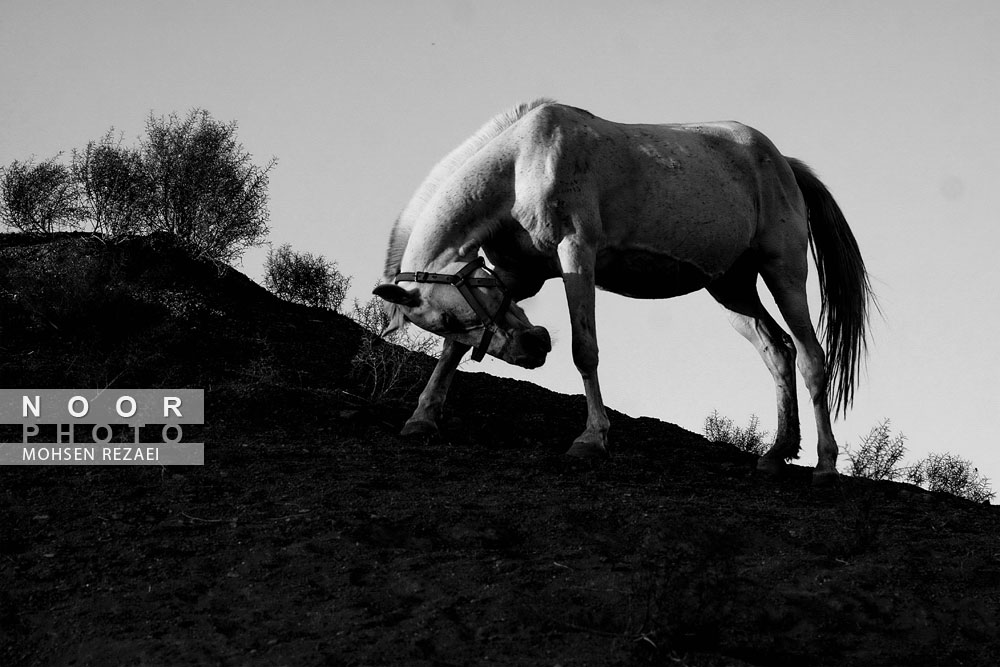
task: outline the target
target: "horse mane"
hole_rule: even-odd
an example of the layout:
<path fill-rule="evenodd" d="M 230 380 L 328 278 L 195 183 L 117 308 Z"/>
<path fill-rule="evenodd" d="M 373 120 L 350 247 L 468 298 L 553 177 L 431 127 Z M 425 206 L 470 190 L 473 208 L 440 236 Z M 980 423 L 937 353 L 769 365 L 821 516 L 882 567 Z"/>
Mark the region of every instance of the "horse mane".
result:
<path fill-rule="evenodd" d="M 493 139 L 526 114 L 537 107 L 554 101 L 546 98 L 539 98 L 529 102 L 520 104 L 495 116 L 486 123 L 475 133 L 437 163 L 421 184 L 407 205 L 396 219 L 391 232 L 384 273 L 386 280 L 391 281 L 399 271 L 402 258 L 415 223 L 423 209 L 433 196 L 439 187 L 469 159 Z"/>

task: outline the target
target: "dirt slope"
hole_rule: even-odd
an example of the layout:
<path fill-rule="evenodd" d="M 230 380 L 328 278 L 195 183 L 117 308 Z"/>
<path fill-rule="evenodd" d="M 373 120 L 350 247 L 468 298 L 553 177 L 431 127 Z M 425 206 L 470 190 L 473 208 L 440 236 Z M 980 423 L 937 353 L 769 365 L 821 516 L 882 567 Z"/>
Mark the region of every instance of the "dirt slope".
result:
<path fill-rule="evenodd" d="M 460 373 L 442 437 L 425 442 L 396 436 L 413 398 L 367 399 L 365 380 L 350 371 L 363 332 L 340 315 L 282 303 L 236 272 L 192 260 L 163 237 L 114 247 L 70 235 L 48 244 L 10 236 L 0 240 L 0 386 L 180 386 L 206 388 L 207 423 L 195 436 L 206 443 L 206 466 L 182 468 L 54 467 L 0 468 L 0 665 L 633 665 L 1000 665 L 1000 510 L 902 485 L 847 479 L 837 488 L 813 489 L 806 469 L 794 467 L 781 480 L 757 477 L 753 458 L 665 423 L 612 413 L 613 459 L 593 466 L 561 456 L 584 419 L 583 398 L 553 394 L 530 384 Z"/>

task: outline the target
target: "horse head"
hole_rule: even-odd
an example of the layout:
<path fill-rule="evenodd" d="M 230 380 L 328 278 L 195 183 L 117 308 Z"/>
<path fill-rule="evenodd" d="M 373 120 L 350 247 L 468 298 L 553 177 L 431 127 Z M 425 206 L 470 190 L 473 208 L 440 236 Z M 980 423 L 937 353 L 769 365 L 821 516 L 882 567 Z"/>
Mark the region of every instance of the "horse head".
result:
<path fill-rule="evenodd" d="M 502 281 L 486 267 L 481 257 L 468 262 L 456 262 L 448 265 L 442 273 L 420 272 L 401 272 L 396 275 L 393 282 L 380 285 L 372 292 L 390 304 L 390 323 L 386 333 L 409 321 L 423 329 L 474 348 L 472 359 L 479 361 L 486 353 L 523 368 L 537 368 L 543 364 L 551 347 L 551 339 L 546 329 L 532 325 L 523 310 L 514 302 Z"/>

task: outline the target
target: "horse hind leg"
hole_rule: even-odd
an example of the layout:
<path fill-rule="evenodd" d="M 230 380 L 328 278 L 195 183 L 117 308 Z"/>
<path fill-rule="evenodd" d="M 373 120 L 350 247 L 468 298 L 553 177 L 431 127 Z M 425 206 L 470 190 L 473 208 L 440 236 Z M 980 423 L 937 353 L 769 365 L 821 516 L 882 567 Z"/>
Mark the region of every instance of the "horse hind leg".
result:
<path fill-rule="evenodd" d="M 801 262 L 794 262 L 794 266 L 778 265 L 762 269 L 762 275 L 789 329 L 797 352 L 798 368 L 804 379 L 812 402 L 817 430 L 817 444 L 818 462 L 813 474 L 813 483 L 819 485 L 826 484 L 836 480 L 838 476 L 836 468 L 838 448 L 832 429 L 828 396 L 828 378 L 824 351 L 818 340 L 810 317 L 806 289 L 806 275 L 805 252 L 801 254 Z"/>
<path fill-rule="evenodd" d="M 709 288 L 709 292 L 728 312 L 732 326 L 751 343 L 757 350 L 774 379 L 776 395 L 778 426 L 774 442 L 758 463 L 758 469 L 770 473 L 778 473 L 784 466 L 785 460 L 797 457 L 800 447 L 800 429 L 795 378 L 795 362 L 796 352 L 791 339 L 761 304 L 756 288 L 757 273 L 748 271 L 738 275 L 730 275 L 720 283 Z"/>

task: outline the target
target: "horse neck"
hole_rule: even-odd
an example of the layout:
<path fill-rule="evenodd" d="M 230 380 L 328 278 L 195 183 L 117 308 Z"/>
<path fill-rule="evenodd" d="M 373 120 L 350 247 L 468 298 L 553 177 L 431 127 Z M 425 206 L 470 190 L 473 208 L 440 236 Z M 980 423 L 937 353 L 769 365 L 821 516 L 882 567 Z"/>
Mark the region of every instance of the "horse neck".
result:
<path fill-rule="evenodd" d="M 501 156 L 494 155 L 491 160 L 473 160 L 443 186 L 422 210 L 410 235 L 401 263 L 405 271 L 437 271 L 453 262 L 468 261 L 474 258 L 483 242 L 494 233 L 500 221 L 503 209 L 509 211 L 513 204 L 513 182 Z"/>
<path fill-rule="evenodd" d="M 425 224 L 418 225 L 412 232 L 401 262 L 401 271 L 428 271 L 439 272 L 454 262 L 472 260 L 478 250 L 478 245 L 475 241 L 475 225 L 467 225 L 457 224 L 454 220 L 441 223 L 438 218 L 430 217 Z"/>
<path fill-rule="evenodd" d="M 546 98 L 539 98 L 530 102 L 518 105 L 506 112 L 497 115 L 480 128 L 476 133 L 452 151 L 434 167 L 422 183 L 395 223 L 390 236 L 390 242 L 385 264 L 385 275 L 389 280 L 399 271 L 409 240 L 418 217 L 443 184 L 465 165 L 465 163 L 509 127 L 535 108 L 554 101 Z"/>

